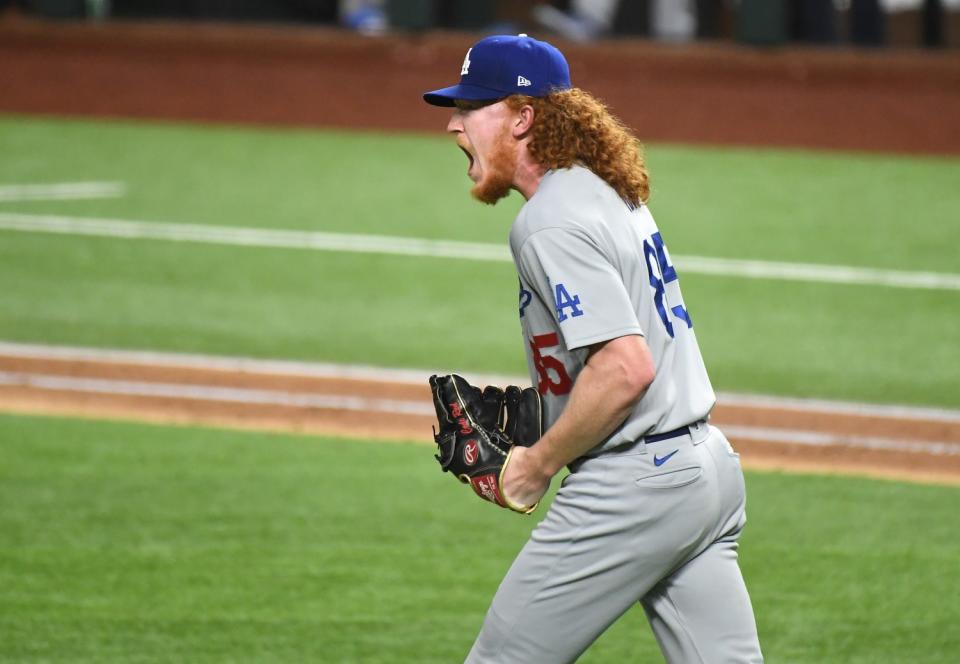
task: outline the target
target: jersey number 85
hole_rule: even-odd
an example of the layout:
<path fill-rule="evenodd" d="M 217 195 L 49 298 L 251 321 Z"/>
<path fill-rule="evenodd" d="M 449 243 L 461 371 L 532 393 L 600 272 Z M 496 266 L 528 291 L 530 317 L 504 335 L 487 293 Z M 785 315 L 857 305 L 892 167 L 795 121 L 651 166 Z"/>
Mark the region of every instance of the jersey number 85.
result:
<path fill-rule="evenodd" d="M 667 306 L 674 317 L 686 323 L 688 328 L 692 328 L 692 321 L 680 297 L 679 291 L 676 292 L 678 303 L 671 306 L 667 295 L 665 285 L 678 280 L 678 276 L 675 269 L 670 263 L 661 235 L 658 231 L 643 243 L 644 255 L 649 277 L 649 282 L 654 291 L 654 301 L 658 314 L 670 337 L 674 338 L 674 328 L 669 316 Z"/>

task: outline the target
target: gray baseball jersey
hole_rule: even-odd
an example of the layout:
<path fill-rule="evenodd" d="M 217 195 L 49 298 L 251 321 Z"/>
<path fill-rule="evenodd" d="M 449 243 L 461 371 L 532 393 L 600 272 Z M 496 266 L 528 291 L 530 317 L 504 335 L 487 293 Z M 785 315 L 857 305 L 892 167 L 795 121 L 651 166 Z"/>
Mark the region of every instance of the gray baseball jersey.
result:
<path fill-rule="evenodd" d="M 576 167 L 547 173 L 512 225 L 510 243 L 520 279 L 520 312 L 531 376 L 543 397 L 548 426 L 561 414 L 592 344 L 631 334 L 644 335 L 656 364 L 656 378 L 623 425 L 588 454 L 573 462 L 549 509 L 501 583 L 466 661 L 470 664 L 555 664 L 574 661 L 607 627 L 637 602 L 641 604 L 667 663 L 763 662 L 752 607 L 738 564 L 738 540 L 746 519 L 744 480 L 737 455 L 721 431 L 704 422 L 715 401 L 670 258 L 647 206 L 630 207 L 603 181 L 587 169 Z M 672 432 L 670 436 L 647 439 L 650 434 Z"/>
<path fill-rule="evenodd" d="M 643 335 L 655 361 L 656 378 L 623 425 L 593 451 L 595 453 L 650 434 L 672 430 L 706 418 L 716 401 L 671 261 L 653 218 L 645 204 L 631 209 L 606 183 L 588 169 L 576 165 L 569 169 L 549 171 L 543 178 L 536 193 L 522 208 L 510 231 L 510 245 L 520 280 L 519 310 L 530 374 L 543 399 L 547 427 L 554 422 L 565 406 L 574 382 L 584 365 L 590 345 L 630 334 Z"/>

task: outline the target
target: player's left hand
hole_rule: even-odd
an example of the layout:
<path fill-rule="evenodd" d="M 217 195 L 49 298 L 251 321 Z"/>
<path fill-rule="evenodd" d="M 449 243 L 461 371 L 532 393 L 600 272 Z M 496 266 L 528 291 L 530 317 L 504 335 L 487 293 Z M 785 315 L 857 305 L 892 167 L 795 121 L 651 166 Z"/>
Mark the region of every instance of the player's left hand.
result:
<path fill-rule="evenodd" d="M 535 454 L 531 454 L 531 449 L 527 447 L 516 446 L 512 448 L 501 478 L 504 495 L 508 502 L 519 505 L 536 505 L 546 493 L 549 487 L 550 477 L 541 470 L 535 460 Z"/>
<path fill-rule="evenodd" d="M 535 389 L 510 386 L 504 389 L 490 386 L 483 390 L 471 385 L 460 375 L 431 376 L 430 383 L 440 430 L 433 435 L 439 448 L 435 457 L 444 471 L 450 472 L 461 481 L 470 485 L 479 497 L 515 511 L 528 514 L 536 509 L 538 500 L 513 501 L 503 487 L 504 474 L 515 452 L 535 443 L 542 434 L 542 413 L 540 396 Z M 531 493 L 541 497 L 547 488 L 537 485 Z M 531 491 L 518 485 L 517 496 L 529 495 Z M 522 460 L 516 466 L 519 471 L 530 465 Z"/>

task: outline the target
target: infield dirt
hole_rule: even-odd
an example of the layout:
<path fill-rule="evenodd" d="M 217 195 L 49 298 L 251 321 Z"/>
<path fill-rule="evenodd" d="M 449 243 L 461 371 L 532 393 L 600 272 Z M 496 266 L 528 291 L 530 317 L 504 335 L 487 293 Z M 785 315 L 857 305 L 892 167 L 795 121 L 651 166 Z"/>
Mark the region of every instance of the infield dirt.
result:
<path fill-rule="evenodd" d="M 434 419 L 426 375 L 420 383 L 330 376 L 213 368 L 187 365 L 45 357 L 39 352 L 30 355 L 0 355 L 0 409 L 10 412 L 127 419 L 165 423 L 230 427 L 429 443 Z M 855 474 L 960 485 L 960 417 L 931 419 L 894 412 L 888 416 L 875 411 L 858 413 L 792 404 L 745 405 L 720 401 L 712 416 L 712 422 L 726 430 L 747 468 Z M 731 433 L 740 430 L 751 433 L 748 438 Z M 319 406 L 315 402 L 327 398 L 333 403 Z M 353 402 L 349 407 L 337 407 L 336 402 Z M 821 441 L 810 445 L 811 436 Z"/>

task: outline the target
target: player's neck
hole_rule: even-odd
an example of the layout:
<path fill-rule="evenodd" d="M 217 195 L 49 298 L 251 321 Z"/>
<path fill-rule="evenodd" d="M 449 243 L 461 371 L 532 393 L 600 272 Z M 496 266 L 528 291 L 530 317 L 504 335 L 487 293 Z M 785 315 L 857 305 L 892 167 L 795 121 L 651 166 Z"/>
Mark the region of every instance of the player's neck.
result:
<path fill-rule="evenodd" d="M 516 172 L 513 183 L 515 189 L 528 201 L 535 193 L 542 179 L 547 170 L 538 162 L 533 159 L 525 149 L 517 163 Z"/>

